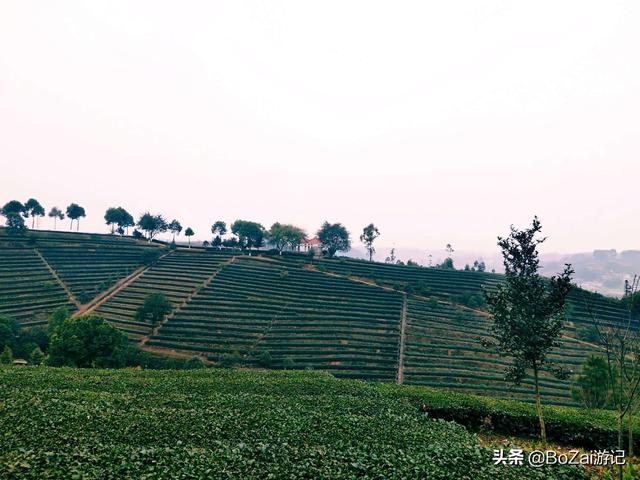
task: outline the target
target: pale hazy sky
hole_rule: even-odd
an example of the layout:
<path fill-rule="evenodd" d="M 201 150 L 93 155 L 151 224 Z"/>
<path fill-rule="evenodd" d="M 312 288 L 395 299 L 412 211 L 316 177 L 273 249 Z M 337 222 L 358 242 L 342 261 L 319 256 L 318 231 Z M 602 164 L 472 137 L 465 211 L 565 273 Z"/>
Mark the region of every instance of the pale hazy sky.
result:
<path fill-rule="evenodd" d="M 250 219 L 268 226 L 275 221 L 298 224 L 313 233 L 323 220 L 345 223 L 356 240 L 363 226 L 373 220 L 381 229 L 380 245 L 438 250 L 449 241 L 459 250 L 495 252 L 495 236 L 506 232 L 510 223 L 524 226 L 535 213 L 540 216 L 549 239 L 545 251 L 575 252 L 597 248 L 640 249 L 637 188 L 640 175 L 640 1 L 590 1 L 326 2 L 52 1 L 4 0 L 0 5 L 0 201 L 35 196 L 47 207 L 77 202 L 88 210 L 82 229 L 106 231 L 102 218 L 106 207 L 123 205 L 136 216 L 148 209 L 182 221 L 204 239 L 213 220 Z"/>

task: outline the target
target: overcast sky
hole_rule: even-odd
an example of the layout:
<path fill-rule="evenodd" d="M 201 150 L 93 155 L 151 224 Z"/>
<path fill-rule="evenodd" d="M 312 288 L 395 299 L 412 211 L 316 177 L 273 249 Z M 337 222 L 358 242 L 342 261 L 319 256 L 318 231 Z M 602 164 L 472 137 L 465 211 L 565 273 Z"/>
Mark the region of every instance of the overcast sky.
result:
<path fill-rule="evenodd" d="M 153 1 L 89 2 L 6 0 L 0 6 L 0 201 L 37 197 L 46 208 L 78 202 L 88 210 L 81 229 L 106 232 L 102 217 L 107 207 L 121 205 L 137 216 L 147 209 L 180 220 L 204 240 L 213 220 L 255 219 L 268 227 L 275 221 L 294 223 L 314 232 L 323 220 L 345 223 L 356 240 L 363 226 L 372 221 L 381 229 L 380 245 L 437 250 L 450 241 L 458 250 L 496 252 L 495 235 L 507 233 L 509 223 L 524 226 L 538 213 L 549 238 L 544 251 L 573 252 L 599 248 L 640 249 L 640 227 L 637 191 L 640 171 L 640 1 L 441 2 L 300 2 L 176 2 Z"/>

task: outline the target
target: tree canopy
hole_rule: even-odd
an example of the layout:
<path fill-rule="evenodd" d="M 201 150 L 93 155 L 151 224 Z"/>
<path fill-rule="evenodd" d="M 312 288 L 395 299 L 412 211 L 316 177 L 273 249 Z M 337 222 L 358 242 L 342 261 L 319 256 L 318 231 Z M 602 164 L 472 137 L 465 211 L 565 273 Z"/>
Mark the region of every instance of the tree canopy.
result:
<path fill-rule="evenodd" d="M 237 237 L 239 245 L 242 249 L 258 248 L 262 246 L 264 241 L 265 231 L 264 227 L 259 223 L 250 221 L 240 220 L 236 220 L 231 226 L 231 232 Z"/>
<path fill-rule="evenodd" d="M 53 366 L 71 366 L 85 368 L 97 367 L 99 368 L 124 366 L 126 360 L 127 342 L 126 336 L 99 316 L 85 315 L 76 318 L 68 317 L 58 324 L 50 335 L 50 342 L 48 363 Z"/>
<path fill-rule="evenodd" d="M 71 203 L 66 210 L 67 217 L 71 220 L 71 230 L 73 225 L 73 221 L 76 220 L 77 226 L 77 230 L 79 230 L 79 219 L 86 216 L 85 209 L 77 204 L 75 203 Z"/>
<path fill-rule="evenodd" d="M 558 276 L 551 277 L 548 282 L 539 275 L 538 245 L 544 242 L 545 238 L 535 238 L 541 230 L 541 224 L 535 216 L 531 227 L 524 230 L 517 230 L 512 225 L 510 234 L 507 238 L 498 237 L 498 245 L 502 251 L 505 274 L 505 282 L 497 286 L 495 291 L 485 293 L 488 306 L 494 320 L 492 332 L 498 349 L 501 354 L 512 358 L 511 366 L 507 370 L 507 378 L 517 385 L 524 379 L 529 369 L 533 371 L 537 413 L 540 421 L 541 439 L 546 443 L 546 433 L 540 399 L 539 374 L 547 362 L 547 355 L 552 348 L 558 345 L 564 316 L 566 298 L 571 288 L 571 278 L 573 271 L 570 265 L 566 265 L 564 271 Z"/>
<path fill-rule="evenodd" d="M 150 242 L 159 233 L 166 232 L 169 228 L 167 223 L 162 215 L 153 215 L 149 212 L 145 212 L 139 219 L 137 224 L 139 228 L 147 233 L 147 238 Z"/>
<path fill-rule="evenodd" d="M 54 206 L 55 207 L 52 207 L 48 214 L 49 217 L 54 219 L 54 229 L 58 230 L 57 229 L 57 220 L 64 220 L 65 216 L 64 214 L 58 207 Z"/>
<path fill-rule="evenodd" d="M 182 230 L 182 226 L 178 220 L 174 219 L 168 225 L 168 230 L 172 233 L 173 237 L 173 241 L 175 244 L 175 239 L 176 235 L 179 235 Z"/>
<path fill-rule="evenodd" d="M 32 219 L 32 224 L 31 228 L 33 229 L 35 225 L 35 218 L 39 216 L 41 217 L 45 215 L 45 210 L 43 206 L 34 198 L 30 198 L 24 205 L 24 215 L 27 219 L 30 215 Z"/>
<path fill-rule="evenodd" d="M 189 244 L 189 248 L 191 245 L 191 241 L 190 239 L 195 233 L 191 227 L 187 227 L 187 228 L 185 231 L 185 236 L 187 236 Z"/>
<path fill-rule="evenodd" d="M 375 248 L 373 246 L 374 241 L 380 234 L 378 228 L 372 223 L 363 228 L 363 232 L 360 236 L 360 241 L 364 244 L 367 251 L 369 255 L 369 261 L 372 261 L 372 256 L 375 252 Z"/>
<path fill-rule="evenodd" d="M 278 251 L 280 254 L 288 245 L 292 250 L 297 248 L 300 244 L 306 238 L 306 234 L 303 229 L 289 224 L 281 224 L 276 222 L 271 227 L 268 233 L 268 239 Z"/>
<path fill-rule="evenodd" d="M 326 220 L 317 233 L 318 238 L 321 242 L 323 251 L 325 252 L 328 257 L 333 257 L 337 251 L 346 252 L 350 250 L 351 246 L 349 234 L 345 227 L 341 223 L 330 224 Z"/>
<path fill-rule="evenodd" d="M 169 314 L 172 310 L 171 304 L 165 296 L 161 293 L 155 292 L 146 296 L 143 304 L 138 309 L 136 313 L 136 318 L 141 321 L 149 321 L 153 327 L 154 327 L 163 321 L 164 317 Z"/>

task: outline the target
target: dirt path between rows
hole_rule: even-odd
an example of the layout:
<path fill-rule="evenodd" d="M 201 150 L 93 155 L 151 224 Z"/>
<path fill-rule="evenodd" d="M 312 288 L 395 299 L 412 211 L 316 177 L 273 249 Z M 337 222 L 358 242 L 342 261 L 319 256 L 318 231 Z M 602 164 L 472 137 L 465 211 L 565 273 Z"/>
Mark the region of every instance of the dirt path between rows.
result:
<path fill-rule="evenodd" d="M 137 269 L 128 276 L 121 279 L 109 288 L 96 296 L 88 303 L 80 306 L 77 312 L 72 315 L 74 317 L 87 314 L 92 312 L 122 290 L 139 278 L 146 272 L 152 268 L 155 264 L 151 265 L 145 265 Z M 159 260 L 172 254 L 173 250 L 157 258 Z"/>

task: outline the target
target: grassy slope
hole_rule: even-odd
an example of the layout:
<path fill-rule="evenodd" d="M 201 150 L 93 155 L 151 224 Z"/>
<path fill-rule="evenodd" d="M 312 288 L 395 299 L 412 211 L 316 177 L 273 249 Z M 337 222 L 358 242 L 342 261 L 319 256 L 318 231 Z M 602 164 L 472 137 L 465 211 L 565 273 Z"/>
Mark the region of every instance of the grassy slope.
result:
<path fill-rule="evenodd" d="M 417 408 L 415 402 L 403 399 L 405 393 L 415 395 L 416 389 L 337 379 L 325 374 L 305 372 L 276 372 L 225 370 L 177 371 L 114 371 L 0 367 L 0 478 L 310 478 L 428 478 L 432 479 L 583 478 L 580 469 L 570 469 L 493 466 L 490 451 L 480 446 L 477 437 L 454 423 L 431 419 Z"/>

